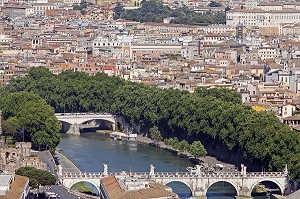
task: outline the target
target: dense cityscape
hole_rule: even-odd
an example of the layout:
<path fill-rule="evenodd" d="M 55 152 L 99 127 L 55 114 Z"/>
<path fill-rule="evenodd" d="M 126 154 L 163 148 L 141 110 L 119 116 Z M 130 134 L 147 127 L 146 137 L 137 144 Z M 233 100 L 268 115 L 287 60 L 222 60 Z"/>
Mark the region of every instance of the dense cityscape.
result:
<path fill-rule="evenodd" d="M 215 1 L 191 0 L 178 1 L 138 0 L 2 0 L 0 23 L 0 199 L 33 198 L 105 198 L 116 199 L 181 198 L 234 199 L 300 198 L 299 184 L 300 180 L 300 61 L 299 37 L 300 23 L 300 2 L 294 1 L 225 0 Z"/>

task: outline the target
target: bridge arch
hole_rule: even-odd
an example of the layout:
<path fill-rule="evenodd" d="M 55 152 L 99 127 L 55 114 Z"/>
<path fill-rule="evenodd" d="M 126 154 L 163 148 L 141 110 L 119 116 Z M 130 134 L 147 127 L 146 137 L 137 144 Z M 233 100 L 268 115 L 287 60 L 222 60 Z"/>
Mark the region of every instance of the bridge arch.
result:
<path fill-rule="evenodd" d="M 274 183 L 279 187 L 281 194 L 284 194 L 284 187 L 282 187 L 282 186 L 277 180 L 269 179 L 271 178 L 267 178 L 265 179 L 257 180 L 251 187 L 250 194 L 251 194 L 255 186 L 259 184 L 259 183 L 266 182 L 272 182 Z"/>
<path fill-rule="evenodd" d="M 163 185 L 164 184 L 166 187 L 167 185 L 168 184 L 174 182 L 179 182 L 184 184 L 192 191 L 191 187 L 187 182 L 183 180 L 175 179 L 174 180 L 172 179 L 173 180 L 164 181 Z"/>
<path fill-rule="evenodd" d="M 219 182 L 225 182 L 229 184 L 233 187 L 234 187 L 235 191 L 237 195 L 239 194 L 239 190 L 236 184 L 235 183 L 225 179 L 220 179 L 222 180 L 217 180 L 210 183 L 209 184 L 206 190 L 205 191 L 205 195 L 207 195 L 209 189 L 215 184 Z"/>
<path fill-rule="evenodd" d="M 168 184 L 173 183 L 182 183 L 183 184 L 189 189 L 191 196 L 193 195 L 193 191 L 191 185 L 186 182 L 187 181 L 176 179 L 172 180 L 164 181 L 163 185 L 164 184 L 166 186 L 168 186 Z"/>
<path fill-rule="evenodd" d="M 88 180 L 82 179 L 77 179 L 79 180 L 75 180 L 71 183 L 70 184 L 68 188 L 71 189 L 73 185 L 75 185 L 77 183 L 82 182 L 86 182 L 91 184 L 97 189 L 99 196 L 100 194 L 100 189 L 98 185 L 94 182 L 90 180 L 86 179 Z"/>

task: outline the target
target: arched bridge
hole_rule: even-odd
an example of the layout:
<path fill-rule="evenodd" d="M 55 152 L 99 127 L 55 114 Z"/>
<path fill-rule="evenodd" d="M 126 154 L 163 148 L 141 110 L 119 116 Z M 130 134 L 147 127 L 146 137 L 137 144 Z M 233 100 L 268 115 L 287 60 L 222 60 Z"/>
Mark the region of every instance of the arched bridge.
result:
<path fill-rule="evenodd" d="M 279 188 L 282 194 L 287 188 L 289 179 L 287 169 L 283 172 L 246 172 L 246 168 L 242 168 L 242 172 L 224 172 L 206 173 L 199 170 L 195 173 L 185 172 L 154 172 L 154 167 L 151 168 L 149 173 L 126 172 L 116 173 L 107 173 L 107 169 L 102 173 L 61 173 L 60 178 L 62 184 L 67 187 L 71 187 L 78 182 L 85 181 L 94 184 L 99 190 L 100 184 L 100 179 L 109 175 L 114 175 L 118 180 L 122 187 L 123 187 L 130 191 L 130 186 L 135 186 L 145 187 L 145 185 L 151 182 L 157 182 L 166 185 L 172 182 L 179 182 L 183 183 L 190 188 L 193 197 L 198 197 L 200 196 L 205 197 L 209 188 L 217 182 L 226 182 L 232 185 L 235 189 L 238 196 L 250 196 L 255 186 L 262 182 L 266 181 L 275 183 Z"/>
<path fill-rule="evenodd" d="M 116 116 L 111 114 L 101 113 L 56 113 L 55 115 L 59 122 L 60 121 L 62 123 L 66 123 L 70 125 L 69 129 L 68 129 L 67 133 L 73 134 L 77 134 L 81 133 L 79 131 L 80 126 L 79 125 L 93 121 L 98 120 L 104 121 L 109 123 L 112 130 L 115 130 L 116 118 Z"/>

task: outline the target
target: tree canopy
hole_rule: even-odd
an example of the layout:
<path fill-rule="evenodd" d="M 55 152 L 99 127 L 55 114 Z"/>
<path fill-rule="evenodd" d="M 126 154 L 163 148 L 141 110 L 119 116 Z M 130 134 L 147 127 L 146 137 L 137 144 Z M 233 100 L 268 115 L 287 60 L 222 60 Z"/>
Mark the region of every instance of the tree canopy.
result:
<path fill-rule="evenodd" d="M 204 14 L 197 13 L 191 10 L 187 6 L 183 6 L 175 9 L 171 9 L 170 7 L 163 5 L 163 2 L 158 0 L 151 0 L 147 1 L 145 0 L 140 4 L 142 5 L 139 9 L 127 10 L 123 9 L 123 6 L 119 3 L 115 6 L 114 11 L 114 19 L 124 18 L 124 19 L 137 21 L 142 22 L 163 22 L 163 19 L 171 17 L 175 18 L 171 20 L 171 23 L 186 24 L 196 25 L 197 24 L 201 25 L 214 24 L 225 24 L 225 12 L 212 13 L 208 13 Z M 214 5 L 216 4 L 211 4 Z"/>
<path fill-rule="evenodd" d="M 190 143 L 200 141 L 206 149 L 226 147 L 229 153 L 238 154 L 247 160 L 249 164 L 261 165 L 269 171 L 282 171 L 285 164 L 288 164 L 292 178 L 300 179 L 300 141 L 299 134 L 280 122 L 278 118 L 272 113 L 266 112 L 256 112 L 249 107 L 241 104 L 240 94 L 230 90 L 216 89 L 208 90 L 199 88 L 194 94 L 171 89 L 161 89 L 123 80 L 117 77 L 109 77 L 105 74 L 99 73 L 91 77 L 84 73 L 67 71 L 55 76 L 45 73 L 43 68 L 34 68 L 36 73 L 42 70 L 41 78 L 35 78 L 30 74 L 26 77 L 13 80 L 10 85 L 6 88 L 6 92 L 24 91 L 37 93 L 57 112 L 109 112 L 121 116 L 131 124 L 140 124 L 142 131 L 146 132 L 156 126 L 163 138 L 176 138 L 178 142 L 186 140 Z M 4 109 L 6 117 L 11 116 L 22 116 L 33 113 L 36 109 L 35 107 L 29 108 L 31 104 L 21 106 L 29 110 L 21 111 L 16 115 L 15 111 L 20 109 L 19 103 L 33 103 L 28 99 L 35 99 L 39 96 L 22 93 L 26 96 L 18 99 L 13 98 L 4 102 L 12 107 Z M 47 125 L 34 131 L 41 135 L 44 135 Z M 42 144 L 44 140 L 36 140 L 37 143 Z M 35 117 L 46 119 L 39 115 Z M 31 131 L 33 127 L 26 127 Z M 178 150 L 182 147 L 178 143 Z M 28 100 L 21 99 L 27 97 Z"/>
<path fill-rule="evenodd" d="M 223 5 L 219 2 L 215 1 L 209 1 L 211 2 L 207 5 L 210 7 L 220 7 Z"/>
<path fill-rule="evenodd" d="M 19 92 L 9 93 L 0 97 L 0 109 L 2 110 L 5 121 L 4 126 L 5 133 L 12 134 L 16 134 L 22 127 L 24 130 L 24 141 L 31 141 L 34 147 L 47 147 L 53 152 L 58 144 L 60 140 L 60 134 L 59 136 L 60 126 L 54 114 L 54 109 L 47 104 L 43 99 L 36 94 L 22 91 L 23 92 Z"/>
<path fill-rule="evenodd" d="M 29 183 L 32 188 L 37 188 L 40 186 L 45 186 L 54 185 L 56 182 L 56 178 L 50 172 L 34 168 L 35 167 L 19 167 L 21 168 L 17 169 L 15 173 L 18 175 L 25 176 L 29 178 Z"/>

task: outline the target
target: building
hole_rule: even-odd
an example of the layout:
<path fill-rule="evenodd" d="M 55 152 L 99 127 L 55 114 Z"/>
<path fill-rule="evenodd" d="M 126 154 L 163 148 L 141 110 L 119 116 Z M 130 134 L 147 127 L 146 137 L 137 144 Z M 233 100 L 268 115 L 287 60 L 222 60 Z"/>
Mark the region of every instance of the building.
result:
<path fill-rule="evenodd" d="M 29 192 L 30 187 L 29 186 L 29 178 L 23 176 L 6 174 L 4 175 L 0 175 L 0 199 L 25 199 L 27 196 Z"/>
<path fill-rule="evenodd" d="M 125 189 L 121 187 L 118 181 L 115 177 L 116 176 L 107 176 L 109 177 L 105 177 L 100 180 L 100 195 L 102 199 L 137 199 L 135 198 L 144 199 L 171 199 L 178 198 L 178 196 L 174 193 L 170 192 L 168 187 L 158 184 L 155 183 L 151 184 L 145 184 L 144 187 L 136 190 L 126 190 L 125 192 Z M 125 186 L 130 189 L 130 185 L 128 184 Z M 130 183 L 134 184 L 134 181 Z"/>
<path fill-rule="evenodd" d="M 241 24 L 247 27 L 253 27 L 266 28 L 270 30 L 273 28 L 274 29 L 273 33 L 278 34 L 282 32 L 281 30 L 281 26 L 282 24 L 293 23 L 299 23 L 300 21 L 300 10 L 294 9 L 271 10 L 264 10 L 259 8 L 251 9 L 246 9 L 236 8 L 227 12 L 226 19 L 226 24 L 230 26 L 236 26 L 239 24 Z"/>
<path fill-rule="evenodd" d="M 34 8 L 30 6 L 7 6 L 3 8 L 3 14 L 11 18 L 17 18 L 17 17 L 21 18 L 25 18 L 26 16 L 34 14 Z"/>

